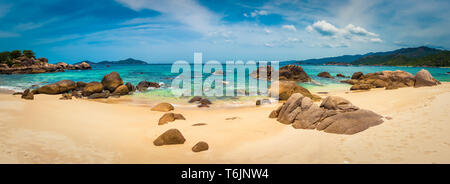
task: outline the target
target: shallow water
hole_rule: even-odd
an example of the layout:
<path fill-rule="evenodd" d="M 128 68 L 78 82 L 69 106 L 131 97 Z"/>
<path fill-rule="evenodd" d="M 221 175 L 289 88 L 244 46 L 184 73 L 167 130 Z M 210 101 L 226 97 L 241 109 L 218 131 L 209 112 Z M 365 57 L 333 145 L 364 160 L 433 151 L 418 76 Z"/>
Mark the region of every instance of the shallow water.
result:
<path fill-rule="evenodd" d="M 48 83 L 53 83 L 58 81 L 67 79 L 75 81 L 82 81 L 86 82 L 97 81 L 101 81 L 103 76 L 113 71 L 119 72 L 124 82 L 130 82 L 136 86 L 140 81 L 145 80 L 155 82 L 161 82 L 164 87 L 160 89 L 154 89 L 141 93 L 135 93 L 132 97 L 137 99 L 160 100 L 170 100 L 174 101 L 185 102 L 187 98 L 173 98 L 170 88 L 171 81 L 180 74 L 178 73 L 171 73 L 171 69 L 172 65 L 168 64 L 153 64 L 151 65 L 112 65 L 108 67 L 105 65 L 95 65 L 92 70 L 72 70 L 64 72 L 55 73 L 33 74 L 0 75 L 0 87 L 17 91 L 21 91 L 34 85 L 42 86 Z M 399 67 L 377 66 L 335 66 L 313 65 L 301 65 L 306 72 L 316 83 L 301 83 L 299 84 L 314 92 L 327 91 L 339 89 L 348 89 L 349 85 L 338 82 L 346 78 L 328 79 L 317 77 L 318 73 L 325 71 L 329 72 L 333 76 L 339 73 L 350 76 L 355 72 L 372 73 L 387 70 L 401 70 L 409 72 L 414 75 L 423 67 Z M 450 82 L 450 75 L 445 73 L 450 71 L 450 68 L 425 68 L 439 81 Z M 226 98 L 212 98 L 212 100 L 220 101 L 229 100 L 224 103 L 233 103 L 239 101 L 252 101 L 260 97 L 243 97 L 233 98 L 230 97 Z M 204 74 L 203 79 L 207 78 L 211 74 Z M 248 80 L 256 80 L 249 77 Z"/>

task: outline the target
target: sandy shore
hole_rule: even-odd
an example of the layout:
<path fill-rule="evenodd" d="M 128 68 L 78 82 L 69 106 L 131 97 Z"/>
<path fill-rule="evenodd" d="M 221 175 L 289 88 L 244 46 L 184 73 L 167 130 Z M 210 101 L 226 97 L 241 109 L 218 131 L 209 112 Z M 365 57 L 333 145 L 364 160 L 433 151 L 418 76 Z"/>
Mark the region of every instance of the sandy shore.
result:
<path fill-rule="evenodd" d="M 267 117 L 275 106 L 230 108 L 218 109 L 177 108 L 174 112 L 183 114 L 187 120 L 178 120 L 165 125 L 158 126 L 158 119 L 165 113 L 150 111 L 151 105 L 139 106 L 123 103 L 101 103 L 94 101 L 76 99 L 67 101 L 58 100 L 59 96 L 35 95 L 35 100 L 31 101 L 23 100 L 18 96 L 0 93 L 0 163 L 450 163 L 450 83 L 445 83 L 437 87 L 403 88 L 396 90 L 379 89 L 366 92 L 335 91 L 323 96 L 332 95 L 344 97 L 358 106 L 392 118 L 380 125 L 354 135 L 336 135 L 313 130 L 294 129 Z M 187 140 L 184 144 L 158 147 L 153 145 L 153 140 L 169 128 L 178 128 Z M 206 141 L 210 147 L 209 151 L 194 153 L 190 148 L 199 141 Z M 203 126 L 191 126 L 197 123 L 207 123 Z M 235 116 L 235 120 L 225 120 Z"/>

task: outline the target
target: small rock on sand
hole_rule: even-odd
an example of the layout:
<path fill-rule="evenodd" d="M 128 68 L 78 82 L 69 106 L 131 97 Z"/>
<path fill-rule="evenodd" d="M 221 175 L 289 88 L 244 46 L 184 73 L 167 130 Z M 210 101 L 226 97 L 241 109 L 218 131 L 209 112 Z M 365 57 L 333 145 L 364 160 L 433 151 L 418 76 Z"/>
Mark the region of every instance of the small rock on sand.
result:
<path fill-rule="evenodd" d="M 197 123 L 195 124 L 191 125 L 193 126 L 203 126 L 208 124 L 205 123 Z"/>
<path fill-rule="evenodd" d="M 176 144 L 184 144 L 184 143 L 186 140 L 182 134 L 178 129 L 169 129 L 161 135 L 153 142 L 155 146 L 169 145 Z"/>
<path fill-rule="evenodd" d="M 209 145 L 205 142 L 203 141 L 198 142 L 196 145 L 193 146 L 192 151 L 194 152 L 198 152 L 205 151 L 209 149 Z"/>
<path fill-rule="evenodd" d="M 158 125 L 168 124 L 166 123 L 171 122 L 172 122 L 176 120 L 185 120 L 184 116 L 180 114 L 171 113 L 167 113 L 163 115 L 159 120 Z"/>
<path fill-rule="evenodd" d="M 170 111 L 174 110 L 174 107 L 169 103 L 161 103 L 159 104 L 158 104 L 151 109 L 153 111 L 167 112 Z"/>

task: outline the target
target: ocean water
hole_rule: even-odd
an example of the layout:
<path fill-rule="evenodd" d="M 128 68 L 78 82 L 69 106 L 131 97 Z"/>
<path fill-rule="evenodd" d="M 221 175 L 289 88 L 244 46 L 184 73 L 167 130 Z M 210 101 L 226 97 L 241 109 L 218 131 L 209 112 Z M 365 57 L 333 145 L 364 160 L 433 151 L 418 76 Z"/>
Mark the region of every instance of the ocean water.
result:
<path fill-rule="evenodd" d="M 36 87 L 66 79 L 76 81 L 82 81 L 86 82 L 97 81 L 101 81 L 103 76 L 113 71 L 118 72 L 122 78 L 124 82 L 130 82 L 135 85 L 144 80 L 161 83 L 163 87 L 159 89 L 153 89 L 140 93 L 135 93 L 132 97 L 142 99 L 174 99 L 170 89 L 170 85 L 173 79 L 181 73 L 171 73 L 171 69 L 172 65 L 168 64 L 153 64 L 151 65 L 112 65 L 108 67 L 105 65 L 95 65 L 92 70 L 71 70 L 64 72 L 54 73 L 30 74 L 0 75 L 0 87 L 17 91 L 22 91 L 27 88 L 31 88 Z M 338 82 L 346 78 L 328 79 L 317 77 L 318 73 L 325 71 L 329 72 L 333 76 L 339 73 L 350 76 L 355 72 L 371 73 L 381 71 L 388 70 L 392 71 L 397 70 L 401 70 L 409 72 L 414 75 L 423 67 L 399 67 L 377 66 L 335 66 L 313 65 L 301 65 L 306 72 L 315 82 L 313 83 L 298 83 L 311 91 L 325 91 L 336 88 L 347 89 L 351 86 Z M 450 75 L 446 72 L 450 72 L 450 68 L 426 68 L 438 81 L 450 82 Z M 204 74 L 203 79 L 207 78 L 211 74 Z M 240 99 L 250 99 L 247 97 L 240 97 Z M 185 101 L 185 98 L 178 98 L 182 101 Z M 248 80 L 256 80 L 249 77 Z M 230 99 L 236 100 L 235 97 Z"/>

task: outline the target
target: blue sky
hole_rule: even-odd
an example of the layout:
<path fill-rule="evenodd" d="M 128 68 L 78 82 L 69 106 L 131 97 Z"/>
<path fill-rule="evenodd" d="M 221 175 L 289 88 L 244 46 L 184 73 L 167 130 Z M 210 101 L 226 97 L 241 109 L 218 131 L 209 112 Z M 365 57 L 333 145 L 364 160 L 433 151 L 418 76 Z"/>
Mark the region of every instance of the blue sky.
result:
<path fill-rule="evenodd" d="M 403 47 L 428 46 L 447 49 L 450 47 L 450 0 L 433 0 L 429 1 L 417 0 L 355 0 L 333 1 L 291 0 L 253 0 L 249 1 L 229 0 L 218 1 L 214 0 L 123 0 L 39 0 L 0 0 L 0 51 L 19 49 L 33 49 L 39 57 L 47 57 L 52 62 L 62 61 L 71 63 L 83 60 L 99 61 L 106 60 L 117 60 L 131 57 L 155 63 L 183 60 L 192 61 L 194 52 L 202 52 L 205 60 L 217 60 L 223 62 L 227 60 L 279 60 L 304 59 L 391 50 Z"/>

